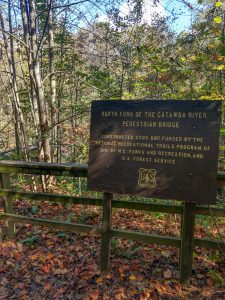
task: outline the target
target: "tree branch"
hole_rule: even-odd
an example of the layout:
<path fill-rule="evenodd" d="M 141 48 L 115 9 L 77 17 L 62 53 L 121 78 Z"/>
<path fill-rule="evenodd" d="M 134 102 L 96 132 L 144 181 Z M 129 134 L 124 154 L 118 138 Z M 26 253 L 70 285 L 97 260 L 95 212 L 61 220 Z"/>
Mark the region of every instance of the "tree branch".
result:
<path fill-rule="evenodd" d="M 72 115 L 66 118 L 65 118 L 62 120 L 54 124 L 50 127 L 49 128 L 48 130 L 50 131 L 51 129 L 60 124 L 63 123 L 68 120 L 72 118 L 82 114 L 89 111 L 89 107 L 88 109 L 86 109 L 78 113 Z"/>
<path fill-rule="evenodd" d="M 84 2 L 88 2 L 91 0 L 82 0 L 80 1 L 71 3 L 59 6 L 53 6 L 52 5 L 51 10 L 58 9 L 68 8 L 68 7 L 84 3 Z M 37 15 L 36 19 L 42 14 L 46 12 L 48 12 L 49 9 L 47 9 L 42 11 L 38 14 Z"/>
<path fill-rule="evenodd" d="M 37 59 L 38 54 L 44 39 L 44 37 L 47 27 L 49 17 L 50 11 L 52 7 L 52 1 L 54 0 L 50 0 L 50 3 L 47 10 L 47 15 L 44 27 L 41 38 L 39 44 L 37 48 L 36 59 Z"/>
<path fill-rule="evenodd" d="M 16 36 L 13 34 L 12 34 L 5 30 L 1 28 L 0 27 L 0 31 L 10 36 L 11 36 L 22 44 L 27 48 L 29 48 L 29 46 L 24 42 Z"/>
<path fill-rule="evenodd" d="M 2 133 L 7 126 L 13 121 L 13 119 L 9 119 L 11 120 L 1 129 L 0 128 L 0 133 Z"/>

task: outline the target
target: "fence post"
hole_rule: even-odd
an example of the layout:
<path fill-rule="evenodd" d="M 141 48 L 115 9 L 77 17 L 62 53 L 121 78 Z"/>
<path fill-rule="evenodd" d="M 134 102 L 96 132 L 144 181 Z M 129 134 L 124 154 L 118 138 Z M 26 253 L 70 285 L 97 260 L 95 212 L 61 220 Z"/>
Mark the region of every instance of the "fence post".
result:
<path fill-rule="evenodd" d="M 9 189 L 10 187 L 10 174 L 8 173 L 0 173 L 0 188 L 5 189 Z M 3 204 L 4 212 L 13 214 L 14 213 L 13 204 L 12 200 L 10 198 L 4 197 L 1 199 L 3 200 Z M 7 229 L 6 235 L 9 240 L 14 238 L 15 232 L 15 226 L 14 222 L 10 221 L 6 221 Z"/>
<path fill-rule="evenodd" d="M 110 256 L 111 236 L 111 228 L 112 208 L 112 204 L 113 194 L 111 193 L 104 192 L 103 199 L 103 212 L 102 231 L 101 251 L 101 270 L 104 271 L 109 272 L 110 270 Z"/>
<path fill-rule="evenodd" d="M 189 286 L 190 282 L 190 278 L 192 274 L 193 251 L 194 245 L 194 238 L 195 216 L 195 212 L 196 204 L 194 203 L 189 203 L 185 202 L 183 208 L 182 220 L 181 229 L 181 239 L 180 260 L 180 283 L 184 286 Z"/>

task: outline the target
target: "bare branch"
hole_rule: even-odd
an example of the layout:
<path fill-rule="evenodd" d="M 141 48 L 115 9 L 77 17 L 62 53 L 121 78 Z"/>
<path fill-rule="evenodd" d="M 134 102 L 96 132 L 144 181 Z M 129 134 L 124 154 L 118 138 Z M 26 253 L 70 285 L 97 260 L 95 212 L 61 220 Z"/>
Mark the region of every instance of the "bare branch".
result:
<path fill-rule="evenodd" d="M 39 44 L 37 48 L 36 58 L 36 60 L 39 52 L 44 39 L 44 36 L 47 28 L 49 16 L 52 5 L 52 1 L 54 0 L 50 0 L 50 3 L 47 10 L 47 15 L 44 27 L 41 38 Z"/>
<path fill-rule="evenodd" d="M 57 9 L 61 9 L 70 7 L 76 5 L 81 4 L 85 2 L 89 2 L 91 0 L 82 0 L 80 1 L 71 3 L 59 6 L 53 6 L 52 5 L 51 10 Z M 48 12 L 49 9 L 47 9 L 42 11 L 38 14 L 37 15 L 36 19 L 41 15 L 46 12 Z"/>
<path fill-rule="evenodd" d="M 10 36 L 11 36 L 22 44 L 27 48 L 29 48 L 28 45 L 16 36 L 13 34 L 12 34 L 5 30 L 1 28 L 0 27 L 0 31 Z"/>
<path fill-rule="evenodd" d="M 7 126 L 14 120 L 12 119 L 10 119 L 10 120 L 4 127 L 0 129 L 0 133 L 2 133 Z"/>
<path fill-rule="evenodd" d="M 80 112 L 69 116 L 70 117 L 64 118 L 64 119 L 60 121 L 55 124 L 53 124 L 50 128 L 49 126 L 49 130 L 50 130 L 54 127 L 60 124 L 65 122 L 66 121 L 79 115 L 83 115 L 81 114 L 85 113 L 89 111 L 89 107 L 88 109 L 85 109 Z"/>

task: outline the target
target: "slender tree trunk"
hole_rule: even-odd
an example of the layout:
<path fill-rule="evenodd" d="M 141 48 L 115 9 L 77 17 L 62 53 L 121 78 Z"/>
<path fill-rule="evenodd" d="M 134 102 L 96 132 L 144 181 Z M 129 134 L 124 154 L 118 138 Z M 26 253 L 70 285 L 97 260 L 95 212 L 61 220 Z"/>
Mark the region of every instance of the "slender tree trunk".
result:
<path fill-rule="evenodd" d="M 19 125 L 18 114 L 17 114 L 13 99 L 13 97 L 11 94 L 10 90 L 12 90 L 12 84 L 10 74 L 7 70 L 6 64 L 3 59 L 4 66 L 7 73 L 8 80 L 10 84 L 11 89 L 9 90 L 7 86 L 2 77 L 2 75 L 0 75 L 2 83 L 7 94 L 9 100 L 11 104 L 13 115 L 13 119 L 15 131 L 15 138 L 16 148 L 16 152 L 19 158 L 19 156 L 21 147 L 20 144 L 20 137 L 19 139 L 20 134 L 19 129 Z M 8 136 L 8 140 L 9 142 L 9 138 Z M 7 147 L 8 149 L 8 146 Z"/>
<path fill-rule="evenodd" d="M 32 62 L 31 52 L 32 52 L 31 48 L 30 39 L 30 18 L 29 5 L 27 0 L 20 0 L 20 7 L 22 19 L 23 27 L 23 32 L 24 42 L 26 45 L 26 49 L 25 47 L 26 52 L 27 60 L 29 71 L 30 87 L 32 98 L 32 107 L 34 119 L 35 133 L 36 137 L 36 141 L 39 155 L 38 154 L 39 159 L 41 156 L 40 154 L 42 151 L 41 135 L 40 128 L 40 122 L 39 118 L 38 101 L 35 86 L 34 70 L 34 66 Z"/>
<path fill-rule="evenodd" d="M 30 28 L 28 19 L 29 17 L 29 9 L 27 3 L 25 0 L 21 0 L 20 3 L 21 14 L 22 18 L 23 28 L 23 33 L 24 43 L 27 45 L 25 49 L 26 51 L 27 60 L 29 71 L 30 87 L 32 99 L 32 108 L 33 112 L 34 124 L 36 130 L 37 140 L 38 138 L 38 133 L 37 135 L 39 125 L 39 121 L 38 108 L 37 99 L 34 86 L 34 72 L 32 68 L 31 57 L 31 53 L 29 37 Z"/>
<path fill-rule="evenodd" d="M 15 51 L 14 47 L 12 23 L 11 12 L 11 1 L 9 0 L 8 3 L 8 15 L 9 29 L 10 33 L 9 38 L 10 47 L 9 48 L 8 40 L 5 33 L 5 28 L 3 16 L 1 10 L 0 11 L 0 20 L 1 26 L 3 30 L 3 35 L 4 45 L 7 57 L 9 69 L 9 71 L 11 75 L 10 82 L 13 94 L 13 108 L 15 115 L 15 122 L 19 124 L 15 126 L 15 131 L 17 148 L 20 148 L 19 143 L 19 132 L 18 128 L 20 127 L 22 135 L 23 143 L 23 148 L 24 158 L 28 160 L 28 144 L 26 128 L 24 117 L 21 108 L 20 100 L 18 91 L 17 82 L 17 77 L 15 65 L 15 59 L 14 55 Z M 21 149 L 17 149 L 18 152 Z"/>
<path fill-rule="evenodd" d="M 56 124 L 55 126 L 53 125 L 57 123 L 57 115 L 56 94 L 56 82 L 55 67 L 55 63 L 54 42 L 53 26 L 52 17 L 52 13 L 51 8 L 52 0 L 47 0 L 48 8 L 49 12 L 48 23 L 48 34 L 49 52 L 49 56 L 50 74 L 50 78 L 51 98 L 51 121 L 52 133 L 51 131 L 52 143 L 51 160 L 53 163 L 55 154 L 54 151 L 56 140 L 57 132 L 57 128 Z"/>
<path fill-rule="evenodd" d="M 37 38 L 36 17 L 35 4 L 35 0 L 29 0 L 29 10 L 30 32 L 30 36 L 29 34 L 31 49 L 31 62 L 35 84 L 35 89 L 37 98 L 39 119 L 41 136 L 41 149 L 43 149 L 43 158 L 45 162 L 50 162 L 51 154 L 50 148 L 49 131 L 49 127 L 47 109 L 45 100 L 44 95 L 44 89 L 42 80 L 41 76 L 41 72 L 39 58 L 38 48 L 37 43 L 38 43 Z M 42 159 L 41 155 L 41 151 L 39 151 L 39 160 Z"/>
<path fill-rule="evenodd" d="M 57 107 L 58 108 L 57 115 L 57 123 L 61 122 L 60 121 L 60 115 L 61 103 L 61 99 L 63 92 L 63 77 L 61 76 L 57 84 L 58 88 Z M 62 162 L 62 131 L 59 125 L 57 127 L 57 152 L 56 156 L 57 158 L 57 162 Z M 67 16 L 67 12 L 66 10 L 65 15 L 63 22 L 62 33 L 62 37 L 60 45 L 60 65 L 63 65 L 64 51 L 64 35 L 66 31 L 66 24 Z"/>

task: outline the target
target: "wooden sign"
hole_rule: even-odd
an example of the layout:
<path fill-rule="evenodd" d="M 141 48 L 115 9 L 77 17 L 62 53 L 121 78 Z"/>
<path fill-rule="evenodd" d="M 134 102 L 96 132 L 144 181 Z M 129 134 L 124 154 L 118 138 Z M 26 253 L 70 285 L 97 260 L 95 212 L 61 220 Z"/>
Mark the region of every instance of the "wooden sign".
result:
<path fill-rule="evenodd" d="M 129 101 L 117 100 L 119 101 L 93 101 L 91 112 L 90 145 L 88 172 L 88 187 L 92 190 L 112 192 L 123 194 L 129 194 L 137 196 L 171 199 L 199 203 L 215 203 L 216 197 L 216 184 L 218 157 L 219 134 L 221 114 L 221 101 L 155 100 Z"/>

